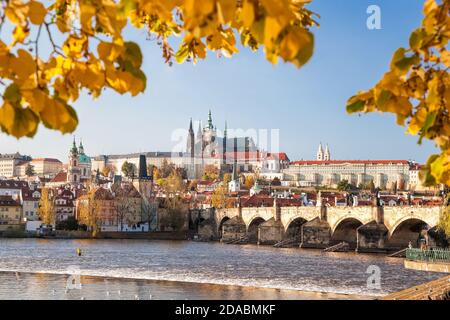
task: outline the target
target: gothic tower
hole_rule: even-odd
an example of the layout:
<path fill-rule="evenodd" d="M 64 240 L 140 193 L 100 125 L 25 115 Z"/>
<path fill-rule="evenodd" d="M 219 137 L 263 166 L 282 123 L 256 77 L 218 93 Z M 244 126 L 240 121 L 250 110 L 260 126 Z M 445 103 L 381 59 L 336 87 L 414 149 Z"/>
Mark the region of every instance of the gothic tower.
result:
<path fill-rule="evenodd" d="M 191 159 L 192 162 L 195 156 L 195 137 L 193 127 L 192 119 L 191 117 L 190 123 L 188 135 L 187 144 L 187 152 Z"/>
<path fill-rule="evenodd" d="M 324 152 L 323 150 L 322 143 L 320 143 L 319 146 L 316 156 L 316 160 L 319 161 L 323 161 L 324 159 Z"/>
<path fill-rule="evenodd" d="M 223 157 L 222 160 L 222 164 L 225 165 L 227 160 L 226 156 L 227 150 L 227 122 L 225 121 L 224 135 L 223 138 L 222 153 Z"/>
<path fill-rule="evenodd" d="M 327 144 L 325 149 L 324 158 L 325 161 L 330 161 L 331 159 L 331 155 L 330 150 L 328 144 Z"/>

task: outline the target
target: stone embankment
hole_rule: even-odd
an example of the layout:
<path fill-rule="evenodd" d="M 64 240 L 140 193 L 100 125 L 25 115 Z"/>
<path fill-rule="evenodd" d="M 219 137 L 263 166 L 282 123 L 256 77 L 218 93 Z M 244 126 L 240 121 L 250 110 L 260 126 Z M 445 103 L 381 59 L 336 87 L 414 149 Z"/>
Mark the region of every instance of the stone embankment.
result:
<path fill-rule="evenodd" d="M 397 292 L 384 297 L 380 300 L 450 300 L 450 276 L 449 276 L 420 285 Z"/>

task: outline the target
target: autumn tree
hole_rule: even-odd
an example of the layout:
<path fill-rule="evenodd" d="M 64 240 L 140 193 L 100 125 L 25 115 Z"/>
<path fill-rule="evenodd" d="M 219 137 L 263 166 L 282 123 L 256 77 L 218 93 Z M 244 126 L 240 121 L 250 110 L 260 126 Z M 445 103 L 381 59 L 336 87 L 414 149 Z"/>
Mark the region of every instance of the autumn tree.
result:
<path fill-rule="evenodd" d="M 160 177 L 160 175 L 161 177 L 159 169 L 155 166 L 153 169 L 153 180 L 156 181 L 161 178 Z"/>
<path fill-rule="evenodd" d="M 178 171 L 174 170 L 170 176 L 166 179 L 167 181 L 165 188 L 166 192 L 170 193 L 171 194 L 178 194 L 184 191 L 185 191 L 186 187 L 181 175 Z"/>
<path fill-rule="evenodd" d="M 158 177 L 161 178 L 167 178 L 172 174 L 175 169 L 174 165 L 171 163 L 165 158 L 164 158 L 162 162 L 161 166 L 159 170 L 159 173 Z"/>
<path fill-rule="evenodd" d="M 223 176 L 223 184 L 227 186 L 229 183 L 230 182 L 231 182 L 232 177 L 230 173 L 225 173 Z"/>
<path fill-rule="evenodd" d="M 250 189 L 252 188 L 255 182 L 254 177 L 250 175 L 249 175 L 245 177 L 245 181 L 244 184 L 245 188 Z"/>
<path fill-rule="evenodd" d="M 219 176 L 219 169 L 214 165 L 206 165 L 204 168 L 202 179 L 208 181 L 212 181 L 216 180 Z"/>
<path fill-rule="evenodd" d="M 448 43 L 450 35 L 450 0 L 426 0 L 424 4 L 424 18 L 421 26 L 412 32 L 409 39 L 409 48 L 399 48 L 394 54 L 390 64 L 390 69 L 376 85 L 371 90 L 360 92 L 348 100 L 347 109 L 348 113 L 388 112 L 396 115 L 398 125 L 406 126 L 407 133 L 419 136 L 419 145 L 425 139 L 432 140 L 440 147 L 441 153 L 430 156 L 421 173 L 421 178 L 425 185 L 429 186 L 441 183 L 449 185 L 450 181 L 450 76 L 448 71 L 450 67 L 450 53 L 448 49 Z"/>
<path fill-rule="evenodd" d="M 164 206 L 164 210 L 161 210 L 160 225 L 161 226 L 167 227 L 174 231 L 180 231 L 186 223 L 188 218 L 188 212 L 187 208 L 180 196 L 171 196 L 166 198 L 165 197 Z"/>
<path fill-rule="evenodd" d="M 131 199 L 129 197 L 123 196 L 117 196 L 117 194 L 114 200 L 114 208 L 117 218 L 117 222 L 120 227 L 120 231 L 123 231 L 123 227 L 124 223 L 128 223 L 127 218 L 132 212 L 133 207 L 133 203 Z"/>
<path fill-rule="evenodd" d="M 214 208 L 219 209 L 226 208 L 227 200 L 227 186 L 228 185 L 224 184 L 215 189 L 211 197 L 211 204 Z"/>
<path fill-rule="evenodd" d="M 11 0 L 0 2 L 1 30 L 13 29 L 11 43 L 2 33 L 0 43 L 0 82 L 3 86 L 2 94 L 3 103 L 0 109 L 0 127 L 2 131 L 15 137 L 34 136 L 40 123 L 46 127 L 66 133 L 74 131 L 78 123 L 77 113 L 72 105 L 84 90 L 94 98 L 100 96 L 108 88 L 121 94 L 128 93 L 134 96 L 144 91 L 147 85 L 146 76 L 142 70 L 143 55 L 140 46 L 124 37 L 124 29 L 128 26 L 143 30 L 160 46 L 164 62 L 169 64 L 187 61 L 195 63 L 200 59 L 206 58 L 208 51 L 219 52 L 222 56 L 229 57 L 238 52 L 236 45 L 238 36 L 242 45 L 255 51 L 262 46 L 269 61 L 274 64 L 280 58 L 301 68 L 313 55 L 314 37 L 310 30 L 316 23 L 313 19 L 313 13 L 304 7 L 310 0 L 152 0 L 100 0 L 96 1 L 78 0 Z"/>
<path fill-rule="evenodd" d="M 110 166 L 104 166 L 102 170 L 102 174 L 104 177 L 108 177 L 109 176 L 112 171 L 113 173 L 112 167 Z"/>
<path fill-rule="evenodd" d="M 51 191 L 49 188 L 43 187 L 41 193 L 41 197 L 38 204 L 38 213 L 39 217 L 43 222 L 44 224 L 49 225 L 53 225 L 55 222 L 55 208 L 53 200 L 53 196 Z"/>
<path fill-rule="evenodd" d="M 80 225 L 84 225 L 93 233 L 94 237 L 100 230 L 101 219 L 100 210 L 101 205 L 100 200 L 97 199 L 96 194 L 96 189 L 92 188 L 92 189 L 88 191 L 86 195 L 81 196 L 79 200 L 78 213 L 78 221 Z"/>

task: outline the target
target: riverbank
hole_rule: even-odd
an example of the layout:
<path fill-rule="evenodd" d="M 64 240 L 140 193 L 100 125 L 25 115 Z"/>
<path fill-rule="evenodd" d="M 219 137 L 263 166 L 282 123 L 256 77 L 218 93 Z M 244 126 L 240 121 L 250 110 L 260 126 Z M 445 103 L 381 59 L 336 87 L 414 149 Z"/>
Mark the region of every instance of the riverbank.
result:
<path fill-rule="evenodd" d="M 17 239 L 29 238 L 34 239 L 49 239 L 62 240 L 73 239 L 71 240 L 82 239 L 92 240 L 101 239 L 113 239 L 124 240 L 128 239 L 130 240 L 134 239 L 141 240 L 187 240 L 190 235 L 186 232 L 156 231 L 143 233 L 141 232 L 101 232 L 93 236 L 91 232 L 83 231 L 65 231 L 57 230 L 52 235 L 42 236 L 35 233 L 23 231 L 24 230 L 9 230 L 7 231 L 0 232 L 0 238 Z"/>
<path fill-rule="evenodd" d="M 67 274 L 15 272 L 0 272 L 0 299 L 40 299 L 63 300 L 67 299 L 124 300 L 165 300 L 170 299 L 193 300 L 372 300 L 376 297 L 322 292 L 313 292 L 297 290 L 264 288 L 251 286 L 225 285 L 179 281 L 136 279 L 98 276 L 80 275 L 80 285 L 77 289 L 75 284 L 71 289 L 67 289 L 67 283 L 74 278 Z M 24 286 L 32 285 L 41 288 L 34 292 L 27 290 L 23 291 Z M 9 283 L 7 291 L 1 290 Z"/>

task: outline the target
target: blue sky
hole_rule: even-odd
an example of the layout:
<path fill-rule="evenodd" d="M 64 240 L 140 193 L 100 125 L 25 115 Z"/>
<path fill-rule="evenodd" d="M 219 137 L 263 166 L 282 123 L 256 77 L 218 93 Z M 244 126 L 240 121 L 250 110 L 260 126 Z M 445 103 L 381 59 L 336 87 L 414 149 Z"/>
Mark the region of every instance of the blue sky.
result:
<path fill-rule="evenodd" d="M 170 151 L 173 146 L 170 135 L 178 128 L 187 128 L 190 117 L 206 122 L 208 110 L 212 110 L 214 123 L 221 129 L 226 119 L 230 128 L 280 129 L 280 150 L 287 152 L 291 160 L 313 158 L 319 142 L 329 143 L 333 159 L 412 159 L 423 162 L 435 150 L 432 142 L 417 146 L 417 137 L 406 136 L 404 128 L 396 126 L 394 117 L 387 114 L 347 115 L 345 111 L 346 100 L 359 90 L 367 89 L 376 83 L 387 70 L 393 53 L 399 46 L 407 46 L 410 32 L 419 26 L 422 18 L 423 0 L 314 0 L 309 7 L 321 15 L 320 28 L 314 29 L 316 40 L 315 54 L 310 62 L 300 70 L 291 65 L 282 63 L 274 66 L 266 61 L 262 52 L 253 53 L 244 48 L 239 54 L 230 59 L 216 57 L 215 53 L 209 53 L 207 60 L 201 61 L 196 65 L 188 64 L 169 66 L 164 63 L 156 43 L 145 40 L 144 31 L 127 30 L 127 37 L 139 43 L 144 54 L 144 69 L 148 78 L 147 91 L 134 98 L 109 91 L 93 102 L 87 94 L 74 104 L 80 119 L 80 124 L 74 135 L 82 138 L 87 153 L 91 155 L 148 151 Z M 65 162 L 73 135 L 62 135 L 42 127 L 34 139 L 17 140 L 0 133 L 0 153 L 19 152 L 37 157 L 43 156 L 56 157 Z M 380 5 L 382 16 L 382 30 L 371 30 L 366 28 L 367 6 Z"/>

